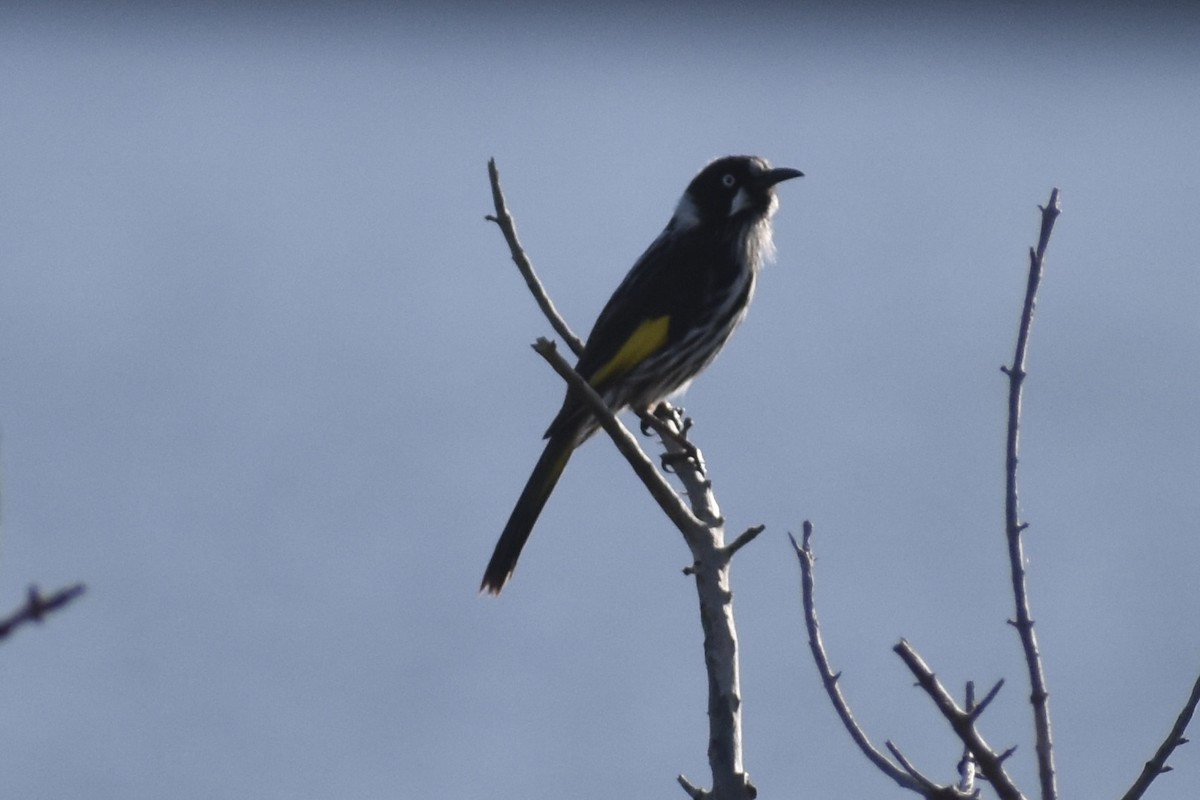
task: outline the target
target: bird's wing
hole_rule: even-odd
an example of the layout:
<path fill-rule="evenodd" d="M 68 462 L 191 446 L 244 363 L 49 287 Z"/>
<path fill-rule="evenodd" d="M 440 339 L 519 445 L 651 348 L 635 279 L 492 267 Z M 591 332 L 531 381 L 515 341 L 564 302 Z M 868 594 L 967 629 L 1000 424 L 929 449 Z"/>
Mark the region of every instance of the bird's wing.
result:
<path fill-rule="evenodd" d="M 689 294 L 696 287 L 688 285 L 701 279 L 705 271 L 700 263 L 707 257 L 703 250 L 694 246 L 691 240 L 664 232 L 645 252 L 620 284 L 599 315 L 576 368 L 598 391 L 627 374 L 645 360 L 658 352 L 684 329 L 680 315 L 688 311 Z"/>
<path fill-rule="evenodd" d="M 575 370 L 603 396 L 640 365 L 680 338 L 691 326 L 701 306 L 696 295 L 705 291 L 714 263 L 713 249 L 694 237 L 679 237 L 667 231 L 653 242 L 622 281 L 597 318 Z M 574 393 L 568 392 L 562 407 L 546 433 L 547 437 L 585 424 L 590 417 L 582 402 Z"/>

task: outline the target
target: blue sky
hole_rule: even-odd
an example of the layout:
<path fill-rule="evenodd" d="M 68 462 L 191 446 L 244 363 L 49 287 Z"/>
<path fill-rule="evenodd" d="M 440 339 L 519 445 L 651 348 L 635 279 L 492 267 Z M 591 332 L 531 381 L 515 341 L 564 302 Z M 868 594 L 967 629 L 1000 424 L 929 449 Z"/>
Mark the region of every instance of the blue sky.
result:
<path fill-rule="evenodd" d="M 562 311 L 582 334 L 632 261 L 662 228 L 687 180 L 712 157 L 748 151 L 807 173 L 780 188 L 776 262 L 764 273 L 746 325 L 685 398 L 731 530 L 768 525 L 733 567 L 743 667 L 747 767 L 764 796 L 900 796 L 856 751 L 825 700 L 804 643 L 797 567 L 784 534 L 814 520 L 820 610 L 830 654 L 862 723 L 878 742 L 891 737 L 929 774 L 949 780 L 959 749 L 890 648 L 907 636 L 948 683 L 1009 681 L 982 727 L 996 746 L 1020 745 L 1011 770 L 1029 792 L 1035 785 L 1022 667 L 1004 585 L 1002 462 L 1005 382 L 1039 205 L 1059 186 L 1064 210 L 1052 242 L 1031 345 L 1021 471 L 1034 609 L 1047 666 L 1063 793 L 1109 797 L 1126 788 L 1167 729 L 1199 669 L 1200 278 L 1198 17 L 1168 5 L 1093 12 L 1007 4 L 788 10 L 781 6 L 593 11 L 276 6 L 257 11 L 59 4 L 0 7 L 0 463 L 4 469 L 0 607 L 16 607 L 27 584 L 88 583 L 89 593 L 68 611 L 2 645 L 0 748 L 11 797 L 669 797 L 677 772 L 705 781 L 705 681 L 686 549 L 606 440 L 593 440 L 575 457 L 539 524 L 512 584 L 498 601 L 476 596 L 480 574 L 562 396 L 560 381 L 526 345 L 548 333 L 491 224 L 486 159 L 496 157 L 525 244 Z M 1200 759 L 1184 747 L 1152 796 L 1190 797 Z"/>

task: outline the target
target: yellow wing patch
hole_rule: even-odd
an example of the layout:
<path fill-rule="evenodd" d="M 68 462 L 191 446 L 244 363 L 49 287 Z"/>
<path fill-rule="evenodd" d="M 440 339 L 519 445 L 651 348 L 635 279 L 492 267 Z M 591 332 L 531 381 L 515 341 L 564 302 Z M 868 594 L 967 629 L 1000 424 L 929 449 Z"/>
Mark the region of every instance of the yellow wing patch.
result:
<path fill-rule="evenodd" d="M 589 381 L 593 387 L 598 387 L 614 376 L 619 376 L 628 372 L 662 347 L 667 341 L 670 320 L 670 316 L 663 316 L 643 322 L 637 327 L 613 358 L 596 371 Z"/>

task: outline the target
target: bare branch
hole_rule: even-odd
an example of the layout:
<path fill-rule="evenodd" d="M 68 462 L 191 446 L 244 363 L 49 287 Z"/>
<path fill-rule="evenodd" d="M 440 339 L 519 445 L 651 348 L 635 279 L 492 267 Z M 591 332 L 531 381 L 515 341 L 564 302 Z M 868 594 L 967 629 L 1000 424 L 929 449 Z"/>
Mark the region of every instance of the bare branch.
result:
<path fill-rule="evenodd" d="M 982 701 L 977 704 L 973 704 L 973 698 L 969 701 L 967 709 L 973 722 L 977 720 L 995 698 L 1004 685 L 1004 679 L 1000 679 L 987 694 Z"/>
<path fill-rule="evenodd" d="M 730 559 L 743 547 L 751 542 L 760 534 L 765 530 L 765 525 L 760 524 L 749 528 L 736 538 L 731 544 L 726 547 L 726 554 Z"/>
<path fill-rule="evenodd" d="M 577 357 L 583 353 L 584 341 L 576 336 L 557 310 L 540 281 L 518 238 L 514 221 L 507 208 L 501 187 L 497 168 L 494 159 L 489 159 L 488 168 L 496 215 L 488 215 L 486 219 L 496 223 L 504 235 L 513 260 L 542 311 L 558 334 L 568 345 Z"/>
<path fill-rule="evenodd" d="M 46 615 L 67 605 L 85 592 L 85 587 L 81 582 L 59 590 L 47 597 L 42 595 L 36 585 L 30 586 L 27 593 L 25 604 L 6 618 L 0 620 L 0 639 L 6 638 L 21 625 L 32 622 L 40 624 Z"/>
<path fill-rule="evenodd" d="M 929 667 L 908 642 L 902 639 L 893 649 L 901 658 L 917 680 L 919 686 L 928 694 L 961 741 L 970 752 L 984 775 L 1002 800 L 1025 800 L 1023 796 L 1004 769 L 1001 759 L 983 738 L 976 728 L 970 713 L 960 708 Z"/>
<path fill-rule="evenodd" d="M 886 740 L 885 745 L 900 765 L 918 785 L 922 794 L 927 797 L 935 796 L 945 787 L 940 787 L 916 768 L 894 742 Z"/>
<path fill-rule="evenodd" d="M 802 531 L 802 544 L 797 544 L 793 535 L 789 536 L 798 559 L 802 574 L 802 600 L 811 651 L 826 692 L 845 728 L 866 758 L 888 777 L 901 787 L 929 797 L 941 787 L 922 775 L 899 755 L 898 749 L 889 741 L 887 746 L 901 763 L 903 768 L 898 767 L 873 745 L 855 718 L 839 686 L 840 673 L 833 672 L 825 649 L 815 606 L 814 553 L 811 547 L 812 524 L 805 520 Z"/>
<path fill-rule="evenodd" d="M 1035 743 L 1042 800 L 1056 800 L 1057 795 L 1049 705 L 1045 676 L 1031 614 L 1026 583 L 1022 533 L 1028 525 L 1019 520 L 1017 476 L 1022 387 L 1025 376 L 1026 354 L 1046 248 L 1055 222 L 1060 212 L 1059 193 L 1055 187 L 1046 206 L 1041 207 L 1042 219 L 1037 247 L 1030 249 L 1030 264 L 1027 287 L 1012 366 L 1003 370 L 1009 379 L 1009 395 L 1006 452 L 1006 491 L 1005 510 L 1006 530 L 1015 612 L 1014 624 L 1021 640 L 1029 676 L 1035 727 Z"/>
<path fill-rule="evenodd" d="M 1140 775 L 1128 791 L 1123 795 L 1122 800 L 1139 800 L 1153 781 L 1160 775 L 1171 769 L 1166 763 L 1168 759 L 1178 746 L 1189 741 L 1183 736 L 1200 700 L 1200 678 L 1197 679 L 1193 686 L 1189 697 L 1170 731 L 1152 758 L 1145 765 Z"/>
<path fill-rule="evenodd" d="M 677 781 L 692 800 L 707 800 L 709 793 L 692 784 L 688 778 L 682 774 L 677 776 Z"/>

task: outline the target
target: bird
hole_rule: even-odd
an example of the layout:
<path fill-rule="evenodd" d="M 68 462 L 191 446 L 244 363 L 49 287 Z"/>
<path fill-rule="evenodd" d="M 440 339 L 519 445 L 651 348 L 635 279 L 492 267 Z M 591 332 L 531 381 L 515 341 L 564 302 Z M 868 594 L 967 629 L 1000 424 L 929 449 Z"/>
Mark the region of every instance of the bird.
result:
<path fill-rule="evenodd" d="M 765 261 L 773 259 L 772 219 L 778 207 L 775 185 L 804 175 L 800 170 L 773 166 L 758 156 L 727 156 L 708 163 L 689 183 L 664 230 L 637 260 L 598 315 L 575 368 L 615 412 L 627 407 L 647 412 L 666 399 L 678 395 L 713 361 L 744 318 L 755 291 L 757 274 Z M 480 592 L 498 596 L 512 575 L 531 532 L 575 449 L 597 431 L 599 423 L 582 398 L 568 390 L 560 410 L 543 436 L 547 442 L 499 538 L 481 581 Z"/>

